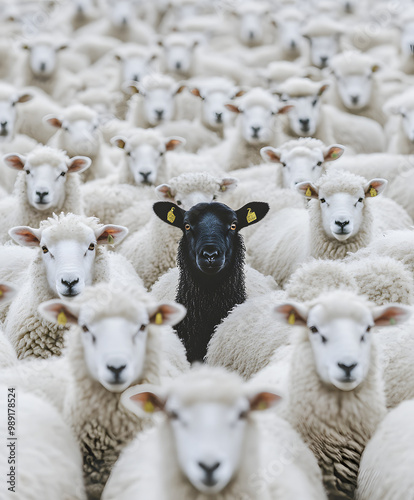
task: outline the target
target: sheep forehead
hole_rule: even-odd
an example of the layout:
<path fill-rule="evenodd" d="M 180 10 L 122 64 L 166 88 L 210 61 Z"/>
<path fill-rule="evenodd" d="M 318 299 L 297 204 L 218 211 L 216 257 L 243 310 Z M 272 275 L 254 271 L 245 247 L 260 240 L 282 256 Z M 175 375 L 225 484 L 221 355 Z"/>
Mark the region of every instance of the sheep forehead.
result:
<path fill-rule="evenodd" d="M 47 230 L 53 234 L 63 234 L 69 230 L 76 232 L 76 228 L 82 228 L 86 235 L 87 229 L 92 230 L 93 233 L 104 226 L 99 223 L 98 219 L 94 217 L 88 217 L 81 215 L 77 215 L 70 213 L 65 214 L 63 212 L 58 215 L 54 214 L 50 217 L 40 223 L 40 230 L 43 232 Z"/>
<path fill-rule="evenodd" d="M 64 151 L 52 148 L 45 146 L 41 146 L 36 148 L 28 154 L 27 159 L 27 164 L 33 167 L 41 166 L 46 164 L 51 166 L 56 167 L 64 165 L 67 166 L 69 158 Z"/>
<path fill-rule="evenodd" d="M 123 46 L 117 49 L 116 54 L 122 57 L 128 58 L 137 57 L 143 58 L 147 58 L 148 54 L 148 47 L 132 44 L 124 44 Z"/>
<path fill-rule="evenodd" d="M 201 173 L 193 173 L 183 174 L 170 180 L 169 184 L 173 193 L 188 194 L 198 190 L 207 193 L 216 193 L 220 191 L 220 182 L 205 171 Z"/>
<path fill-rule="evenodd" d="M 192 37 L 183 34 L 177 33 L 175 33 L 170 35 L 164 40 L 164 44 L 168 47 L 177 46 L 189 47 L 193 45 L 193 41 Z"/>
<path fill-rule="evenodd" d="M 362 54 L 351 52 L 345 52 L 334 57 L 330 64 L 333 70 L 338 73 L 345 76 L 348 75 L 366 75 L 371 73 L 371 69 L 375 62 L 370 58 Z"/>
<path fill-rule="evenodd" d="M 47 242 L 48 245 L 54 245 L 64 240 L 69 240 L 87 244 L 96 241 L 95 233 L 90 227 L 80 222 L 75 225 L 66 221 L 65 221 L 60 224 L 47 227 L 43 229 L 41 238 L 42 242 Z"/>
<path fill-rule="evenodd" d="M 311 20 L 307 25 L 303 31 L 303 34 L 311 38 L 315 37 L 324 36 L 333 36 L 340 33 L 344 30 L 341 25 L 332 19 L 319 17 Z"/>
<path fill-rule="evenodd" d="M 97 116 L 95 111 L 90 108 L 86 106 L 80 105 L 75 105 L 77 106 L 72 106 L 66 109 L 63 115 L 63 119 L 69 122 L 81 121 L 82 120 L 89 121 L 93 121 Z"/>
<path fill-rule="evenodd" d="M 297 158 L 308 159 L 312 161 L 323 161 L 323 154 L 321 150 L 311 150 L 304 147 L 298 147 L 294 149 L 286 152 L 282 151 L 282 159 L 287 161 L 291 161 Z"/>
<path fill-rule="evenodd" d="M 324 325 L 341 318 L 346 318 L 364 325 L 368 322 L 372 321 L 371 304 L 364 298 L 347 291 L 330 292 L 327 296 L 320 297 L 314 301 L 308 316 L 308 325 Z"/>
<path fill-rule="evenodd" d="M 237 103 L 244 110 L 255 106 L 259 106 L 263 107 L 267 109 L 276 105 L 276 100 L 274 96 L 267 91 L 263 89 L 259 88 L 254 88 L 248 92 L 243 96 L 237 99 Z"/>
<path fill-rule="evenodd" d="M 162 89 L 171 90 L 175 88 L 175 82 L 170 76 L 164 75 L 150 74 L 152 75 L 146 75 L 142 80 L 142 85 L 141 85 L 143 89 L 148 92 L 152 90 L 158 89 Z"/>
<path fill-rule="evenodd" d="M 296 77 L 292 77 L 287 80 L 279 86 L 279 91 L 288 95 L 291 97 L 300 97 L 313 96 L 317 95 L 321 87 L 321 83 L 314 82 L 308 79 L 304 78 Z"/>
<path fill-rule="evenodd" d="M 323 142 L 319 140 L 314 138 L 305 137 L 303 138 L 295 139 L 287 142 L 278 148 L 282 151 L 290 151 L 294 150 L 298 148 L 305 148 L 309 150 L 324 150 L 326 146 Z"/>
<path fill-rule="evenodd" d="M 211 93 L 219 92 L 223 93 L 228 94 L 232 93 L 235 89 L 234 83 L 230 80 L 226 78 L 218 77 L 213 77 L 201 82 L 199 86 L 202 95 L 207 95 Z"/>
<path fill-rule="evenodd" d="M 127 146 L 130 150 L 135 149 L 145 144 L 151 146 L 156 149 L 163 149 L 165 146 L 165 138 L 162 137 L 160 133 L 155 131 L 149 130 L 143 130 L 133 135 L 127 139 Z"/>
<path fill-rule="evenodd" d="M 256 14 L 260 15 L 263 14 L 268 11 L 268 7 L 264 4 L 260 2 L 245 2 L 245 3 L 237 7 L 237 10 L 240 15 L 252 14 Z"/>
<path fill-rule="evenodd" d="M 339 171 L 330 170 L 316 182 L 316 185 L 319 189 L 319 197 L 328 196 L 338 193 L 347 193 L 353 196 L 358 196 L 364 193 L 364 185 L 368 182 L 364 178 L 345 171 Z"/>

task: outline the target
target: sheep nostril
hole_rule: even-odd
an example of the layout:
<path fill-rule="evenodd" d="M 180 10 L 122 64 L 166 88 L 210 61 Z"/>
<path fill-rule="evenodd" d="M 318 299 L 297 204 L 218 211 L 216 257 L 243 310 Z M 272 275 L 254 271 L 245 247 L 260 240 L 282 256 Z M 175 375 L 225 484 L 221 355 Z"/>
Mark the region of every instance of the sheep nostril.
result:
<path fill-rule="evenodd" d="M 46 70 L 46 63 L 42 62 L 40 65 L 40 71 L 42 71 L 42 72 Z"/>
<path fill-rule="evenodd" d="M 157 119 L 160 120 L 163 118 L 164 110 L 155 110 L 156 116 L 157 114 Z"/>
<path fill-rule="evenodd" d="M 359 98 L 359 96 L 351 96 L 351 100 L 352 104 L 356 104 L 354 105 L 358 104 Z"/>
<path fill-rule="evenodd" d="M 113 373 L 115 377 L 115 379 L 119 379 L 122 372 L 126 367 L 125 363 L 124 365 L 123 365 L 116 367 L 111 365 L 107 365 L 107 369 Z"/>
<path fill-rule="evenodd" d="M 342 228 L 342 229 L 347 225 L 349 225 L 350 221 L 335 221 L 335 224 Z"/>
<path fill-rule="evenodd" d="M 352 370 L 357 366 L 357 363 L 355 363 L 348 365 L 338 362 L 338 367 L 342 369 L 345 372 L 346 376 L 346 377 L 350 377 L 351 375 Z"/>
<path fill-rule="evenodd" d="M 44 192 L 36 191 L 36 195 L 37 195 L 40 201 L 41 203 L 45 197 L 50 193 L 47 191 Z"/>
<path fill-rule="evenodd" d="M 78 282 L 79 284 L 79 279 L 74 279 L 76 280 L 69 281 L 62 279 L 61 282 L 64 285 L 70 289 L 72 289 Z"/>
<path fill-rule="evenodd" d="M 181 69 L 181 65 L 182 66 L 180 61 L 176 62 L 176 69 L 179 70 Z"/>
<path fill-rule="evenodd" d="M 321 65 L 323 67 L 325 67 L 327 65 L 328 57 L 326 56 L 322 56 L 324 57 L 320 57 Z"/>

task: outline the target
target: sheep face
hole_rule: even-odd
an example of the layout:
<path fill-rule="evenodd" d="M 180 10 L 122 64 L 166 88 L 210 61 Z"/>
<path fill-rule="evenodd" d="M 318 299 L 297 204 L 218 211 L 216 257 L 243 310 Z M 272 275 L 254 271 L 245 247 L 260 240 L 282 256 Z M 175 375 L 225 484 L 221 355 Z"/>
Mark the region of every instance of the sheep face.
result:
<path fill-rule="evenodd" d="M 409 316 L 409 309 L 399 305 L 391 306 L 372 307 L 360 298 L 346 292 L 332 292 L 329 296 L 321 297 L 310 307 L 303 304 L 285 304 L 277 307 L 276 312 L 283 320 L 295 325 L 306 327 L 306 335 L 303 339 L 311 344 L 316 371 L 322 382 L 327 385 L 343 391 L 352 391 L 363 383 L 370 369 L 372 335 L 370 331 L 373 326 L 391 325 L 403 320 Z"/>
<path fill-rule="evenodd" d="M 414 22 L 407 23 L 402 29 L 401 34 L 400 45 L 402 54 L 408 57 L 412 57 L 414 54 Z"/>
<path fill-rule="evenodd" d="M 192 93 L 201 97 L 202 101 L 202 119 L 210 128 L 218 130 L 229 125 L 231 121 L 231 116 L 229 111 L 225 105 L 236 95 L 236 91 L 229 92 L 227 89 L 203 92 L 203 90 L 193 89 Z"/>
<path fill-rule="evenodd" d="M 110 0 L 108 3 L 108 18 L 114 27 L 119 28 L 125 28 L 130 26 L 132 22 L 136 17 L 136 13 L 134 1 L 128 0 Z"/>
<path fill-rule="evenodd" d="M 279 38 L 279 42 L 284 51 L 289 52 L 295 53 L 299 52 L 301 47 L 303 38 L 300 32 L 301 26 L 301 22 L 297 20 L 290 19 L 286 19 L 279 23 L 278 24 Z"/>
<path fill-rule="evenodd" d="M 257 105 L 248 107 L 242 111 L 241 118 L 241 125 L 243 138 L 250 144 L 257 144 L 271 142 L 274 132 L 276 111 L 262 106 Z"/>
<path fill-rule="evenodd" d="M 14 137 L 15 131 L 16 115 L 17 109 L 16 104 L 26 102 L 32 99 L 32 96 L 29 94 L 11 95 L 8 99 L 0 99 L 0 143 L 10 141 Z"/>
<path fill-rule="evenodd" d="M 244 455 L 248 446 L 256 446 L 251 441 L 251 429 L 253 413 L 273 407 L 281 398 L 273 393 L 247 391 L 240 383 L 227 386 L 228 380 L 220 380 L 222 390 L 220 396 L 209 378 L 211 371 L 205 370 L 204 383 L 192 380 L 187 375 L 186 386 L 192 396 L 188 397 L 183 389 L 176 391 L 174 387 L 167 394 L 160 388 L 148 385 L 129 389 L 122 395 L 122 402 L 130 410 L 142 417 L 145 412 L 163 411 L 166 418 L 165 424 L 172 438 L 175 457 L 182 472 L 195 489 L 205 494 L 215 495 L 222 491 L 238 473 Z M 224 396 L 223 391 L 228 391 L 228 395 Z M 193 370 L 195 377 L 198 374 Z"/>
<path fill-rule="evenodd" d="M 142 78 L 150 72 L 150 63 L 153 58 L 141 57 L 137 55 L 137 56 L 126 57 L 122 59 L 122 78 L 124 82 L 128 82 L 133 81 L 138 82 L 142 80 Z"/>
<path fill-rule="evenodd" d="M 29 65 L 32 72 L 36 77 L 47 79 L 51 77 L 55 72 L 57 68 L 58 56 L 59 52 L 67 47 L 67 45 L 63 44 L 56 46 L 51 43 L 34 43 L 23 47 L 30 51 L 29 56 Z"/>
<path fill-rule="evenodd" d="M 80 156 L 70 159 L 62 155 L 59 150 L 55 156 L 50 155 L 48 160 L 40 161 L 36 154 L 31 158 L 31 156 L 26 157 L 12 153 L 3 157 L 4 162 L 9 167 L 26 173 L 26 191 L 29 204 L 38 211 L 45 211 L 53 208 L 60 209 L 65 201 L 66 192 L 65 188 L 66 182 L 66 175 L 72 173 L 85 171 L 91 165 L 91 159 Z"/>
<path fill-rule="evenodd" d="M 265 25 L 267 10 L 266 12 L 254 10 L 246 10 L 248 11 L 239 14 L 239 35 L 240 39 L 245 45 L 250 46 L 254 46 L 259 45 L 263 42 L 265 31 Z"/>
<path fill-rule="evenodd" d="M 344 75 L 335 75 L 337 83 L 338 91 L 344 106 L 351 110 L 357 110 L 368 106 L 371 97 L 372 89 L 372 71 L 369 67 L 364 74 Z"/>
<path fill-rule="evenodd" d="M 361 186 L 358 191 L 351 194 L 346 192 L 346 188 L 342 191 L 325 193 L 323 187 L 319 189 L 313 184 L 307 182 L 301 183 L 296 186 L 297 190 L 309 198 L 314 198 L 318 200 L 320 205 L 322 223 L 325 234 L 330 238 L 334 238 L 339 241 L 344 241 L 358 234 L 364 217 L 364 211 L 365 199 L 377 196 L 382 193 L 388 182 L 384 179 L 373 179 L 366 184 Z"/>
<path fill-rule="evenodd" d="M 402 106 L 399 110 L 399 114 L 401 115 L 403 128 L 406 135 L 409 140 L 414 143 L 414 109 L 410 109 L 403 107 Z"/>
<path fill-rule="evenodd" d="M 127 235 L 127 229 L 121 226 L 104 226 L 95 230 L 79 221 L 69 226 L 56 224 L 42 229 L 35 229 L 24 226 L 13 228 L 9 231 L 10 236 L 17 242 L 25 246 L 40 246 L 47 279 L 50 288 L 56 295 L 62 298 L 72 298 L 80 294 L 86 286 L 92 284 L 96 254 L 96 246 L 102 244 L 113 244 Z"/>
<path fill-rule="evenodd" d="M 85 17 L 95 12 L 96 5 L 95 4 L 94 0 L 74 0 L 73 3 L 74 11 L 79 15 L 85 16 Z"/>
<path fill-rule="evenodd" d="M 177 92 L 175 88 L 154 88 L 156 89 L 149 90 L 145 92 L 143 106 L 146 118 L 151 126 L 155 126 L 171 121 L 175 110 L 175 102 L 174 98 Z"/>
<path fill-rule="evenodd" d="M 310 55 L 312 64 L 318 68 L 322 68 L 326 67 L 329 63 L 332 57 L 338 52 L 339 40 L 338 35 L 332 36 L 319 36 L 310 38 Z"/>
<path fill-rule="evenodd" d="M 319 122 L 321 106 L 319 96 L 315 95 L 316 96 L 308 96 L 293 98 L 289 98 L 289 102 L 294 105 L 289 111 L 288 115 L 290 126 L 295 134 L 301 137 L 313 136 L 316 132 Z"/>
<path fill-rule="evenodd" d="M 185 43 L 166 45 L 164 49 L 165 51 L 166 66 L 168 71 L 174 73 L 179 73 L 183 75 L 187 75 L 190 71 L 191 66 L 193 61 L 194 54 L 194 50 L 197 44 L 194 40 L 189 39 L 187 43 Z"/>

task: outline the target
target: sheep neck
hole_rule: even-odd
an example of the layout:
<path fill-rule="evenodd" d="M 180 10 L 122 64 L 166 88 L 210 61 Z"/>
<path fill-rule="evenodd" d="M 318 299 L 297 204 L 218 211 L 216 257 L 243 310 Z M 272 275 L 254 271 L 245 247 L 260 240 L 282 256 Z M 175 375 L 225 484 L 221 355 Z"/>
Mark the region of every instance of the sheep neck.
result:
<path fill-rule="evenodd" d="M 360 228 L 357 234 L 345 241 L 338 241 L 332 237 L 328 237 L 323 229 L 320 205 L 318 200 L 311 200 L 308 208 L 310 212 L 310 248 L 311 256 L 315 258 L 326 259 L 344 259 L 350 252 L 354 253 L 360 249 L 365 247 L 371 242 L 372 238 L 373 219 L 372 212 L 369 206 L 365 205 L 363 213 L 363 220 Z"/>
<path fill-rule="evenodd" d="M 181 239 L 178 252 L 177 261 L 180 272 L 176 301 L 184 305 L 187 309 L 187 315 L 176 327 L 177 334 L 183 342 L 187 352 L 187 357 L 190 362 L 197 361 L 203 361 L 207 351 L 207 346 L 214 332 L 215 327 L 228 315 L 229 311 L 246 300 L 244 267 L 245 249 L 241 235 L 238 235 L 235 245 L 233 260 L 227 264 L 225 269 L 216 275 L 208 276 L 194 269 L 188 258 L 188 249 L 185 240 Z"/>
<path fill-rule="evenodd" d="M 360 459 L 365 446 L 386 413 L 384 392 L 376 346 L 372 343 L 370 365 L 367 376 L 361 385 L 352 391 L 346 392 L 324 384 L 318 376 L 314 363 L 314 356 L 308 337 L 307 329 L 303 329 L 296 337 L 295 347 L 292 357 L 289 379 L 289 399 L 284 416 L 301 435 L 315 455 L 321 468 L 325 486 L 329 494 L 337 495 L 341 498 L 354 498 Z"/>

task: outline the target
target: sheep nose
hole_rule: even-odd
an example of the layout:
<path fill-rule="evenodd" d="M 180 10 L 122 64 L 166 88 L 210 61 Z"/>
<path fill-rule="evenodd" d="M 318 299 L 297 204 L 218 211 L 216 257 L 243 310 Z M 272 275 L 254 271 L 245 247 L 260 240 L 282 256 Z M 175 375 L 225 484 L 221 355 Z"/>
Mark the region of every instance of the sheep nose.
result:
<path fill-rule="evenodd" d="M 50 193 L 47 191 L 36 191 L 36 195 L 38 196 L 40 202 L 42 202 L 44 198 L 45 197 Z"/>
<path fill-rule="evenodd" d="M 126 365 L 124 364 L 120 366 L 107 365 L 107 369 L 113 373 L 114 375 L 116 380 L 120 378 L 120 375 L 122 372 L 126 367 Z"/>
<path fill-rule="evenodd" d="M 255 38 L 255 33 L 252 31 L 250 31 L 249 34 L 249 39 L 252 40 Z"/>
<path fill-rule="evenodd" d="M 202 253 L 202 255 L 207 261 L 212 262 L 219 256 L 219 252 L 217 250 L 213 250 L 207 251 L 208 250 L 203 250 Z"/>
<path fill-rule="evenodd" d="M 357 366 L 357 363 L 355 363 L 348 365 L 338 362 L 338 367 L 342 369 L 345 373 L 347 378 L 348 376 L 348 379 L 351 375 L 352 370 Z"/>
<path fill-rule="evenodd" d="M 2 128 L 6 128 L 8 123 L 7 121 L 4 121 L 0 123 L 1 127 Z"/>
<path fill-rule="evenodd" d="M 223 114 L 222 112 L 216 112 L 215 115 L 216 115 L 216 119 L 217 123 L 221 123 L 222 122 L 222 118 Z"/>
<path fill-rule="evenodd" d="M 326 56 L 321 56 L 320 59 L 322 68 L 323 67 L 325 67 L 327 63 L 328 59 L 328 57 Z"/>
<path fill-rule="evenodd" d="M 296 48 L 296 42 L 295 40 L 291 40 L 290 47 L 292 50 Z"/>
<path fill-rule="evenodd" d="M 347 225 L 348 225 L 350 221 L 340 221 L 336 220 L 335 223 L 337 225 L 342 229 Z"/>
<path fill-rule="evenodd" d="M 359 97 L 360 96 L 351 96 L 351 100 L 352 104 L 356 105 L 357 103 L 358 105 Z"/>
<path fill-rule="evenodd" d="M 253 137 L 256 138 L 258 137 L 258 134 L 261 129 L 261 127 L 256 127 L 252 126 L 251 128 L 253 133 Z"/>
<path fill-rule="evenodd" d="M 40 65 L 40 71 L 45 71 L 46 69 L 46 63 L 44 62 L 43 61 Z"/>
<path fill-rule="evenodd" d="M 309 130 L 309 126 L 310 120 L 308 119 L 299 119 L 299 121 L 301 125 L 302 130 L 306 132 L 307 131 Z"/>
<path fill-rule="evenodd" d="M 157 114 L 157 119 L 160 120 L 163 118 L 164 110 L 155 110 L 156 116 Z"/>
<path fill-rule="evenodd" d="M 177 61 L 175 67 L 176 65 L 176 69 L 179 70 L 180 70 L 182 65 L 180 61 Z"/>
<path fill-rule="evenodd" d="M 142 176 L 144 184 L 145 183 L 149 183 L 149 179 L 148 179 L 151 173 L 152 172 L 140 172 L 138 173 Z"/>
<path fill-rule="evenodd" d="M 63 279 L 61 281 L 63 285 L 64 285 L 71 290 L 79 281 L 79 278 L 71 281 L 67 281 Z"/>
<path fill-rule="evenodd" d="M 208 484 L 214 484 L 213 478 L 214 472 L 221 466 L 220 462 L 217 462 L 211 465 L 208 465 L 202 462 L 198 462 L 199 467 L 204 471 L 206 475 L 206 479 L 205 483 Z"/>
<path fill-rule="evenodd" d="M 139 75 L 135 74 L 134 76 L 133 74 L 133 81 L 139 82 Z"/>
<path fill-rule="evenodd" d="M 410 49 L 411 53 L 414 53 L 414 44 L 410 44 Z"/>

